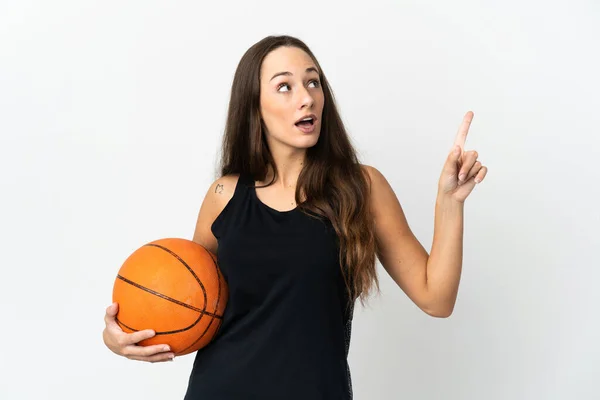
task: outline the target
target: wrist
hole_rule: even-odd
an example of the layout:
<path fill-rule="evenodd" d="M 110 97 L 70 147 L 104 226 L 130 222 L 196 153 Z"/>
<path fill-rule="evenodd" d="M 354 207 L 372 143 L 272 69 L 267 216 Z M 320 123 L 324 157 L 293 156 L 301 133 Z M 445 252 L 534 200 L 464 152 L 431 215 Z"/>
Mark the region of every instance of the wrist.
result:
<path fill-rule="evenodd" d="M 456 208 L 460 208 L 464 207 L 464 201 L 461 201 L 456 199 L 450 194 L 449 194 L 438 192 L 438 194 L 436 200 L 436 206 L 441 206 L 445 208 L 451 208 L 449 209 Z"/>

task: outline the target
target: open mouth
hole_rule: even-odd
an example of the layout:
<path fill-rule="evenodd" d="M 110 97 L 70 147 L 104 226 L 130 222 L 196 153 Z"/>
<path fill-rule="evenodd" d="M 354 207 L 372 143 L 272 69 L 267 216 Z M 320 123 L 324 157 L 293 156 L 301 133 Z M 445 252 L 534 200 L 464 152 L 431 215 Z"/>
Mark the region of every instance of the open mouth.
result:
<path fill-rule="evenodd" d="M 298 129 L 302 132 L 306 134 L 314 133 L 315 129 L 315 123 L 314 119 L 310 118 L 309 120 L 308 118 L 305 120 L 300 121 L 295 124 Z"/>
<path fill-rule="evenodd" d="M 306 119 L 296 123 L 295 125 L 302 128 L 309 128 L 313 126 L 314 125 L 314 121 L 313 118 L 308 118 Z"/>
<path fill-rule="evenodd" d="M 307 134 L 312 133 L 315 131 L 316 127 L 317 117 L 316 115 L 311 113 L 312 114 L 306 114 L 295 123 L 295 126 L 302 132 Z"/>

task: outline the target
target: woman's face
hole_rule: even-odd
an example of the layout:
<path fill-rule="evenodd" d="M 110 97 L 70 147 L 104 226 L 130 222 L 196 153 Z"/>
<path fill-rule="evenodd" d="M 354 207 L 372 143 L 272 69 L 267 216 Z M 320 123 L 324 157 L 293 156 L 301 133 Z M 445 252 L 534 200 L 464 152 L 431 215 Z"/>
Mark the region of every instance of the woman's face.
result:
<path fill-rule="evenodd" d="M 298 149 L 304 149 L 314 146 L 317 142 L 320 134 L 322 113 L 324 102 L 324 97 L 318 72 L 315 65 L 309 55 L 302 50 L 294 47 L 280 47 L 267 55 L 263 62 L 261 72 L 260 105 L 262 118 L 266 127 L 267 142 L 272 151 L 274 146 L 280 147 L 281 145 Z M 309 114 L 313 114 L 312 125 L 304 123 L 297 125 L 298 120 L 302 119 Z"/>

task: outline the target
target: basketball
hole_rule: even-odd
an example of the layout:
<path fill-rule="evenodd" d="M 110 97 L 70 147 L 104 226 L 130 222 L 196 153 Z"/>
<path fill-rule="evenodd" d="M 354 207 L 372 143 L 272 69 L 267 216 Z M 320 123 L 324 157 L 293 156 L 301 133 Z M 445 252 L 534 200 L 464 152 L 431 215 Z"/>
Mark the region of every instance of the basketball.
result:
<path fill-rule="evenodd" d="M 113 291 L 113 301 L 119 304 L 116 321 L 124 332 L 129 333 L 146 329 L 153 329 L 157 335 L 137 343 L 141 345 L 167 344 L 175 355 L 179 356 L 191 353 L 202 348 L 213 340 L 221 324 L 228 297 L 228 287 L 218 267 L 216 256 L 202 246 L 192 241 L 178 238 L 166 238 L 147 243 L 133 252 L 122 265 L 115 280 Z"/>

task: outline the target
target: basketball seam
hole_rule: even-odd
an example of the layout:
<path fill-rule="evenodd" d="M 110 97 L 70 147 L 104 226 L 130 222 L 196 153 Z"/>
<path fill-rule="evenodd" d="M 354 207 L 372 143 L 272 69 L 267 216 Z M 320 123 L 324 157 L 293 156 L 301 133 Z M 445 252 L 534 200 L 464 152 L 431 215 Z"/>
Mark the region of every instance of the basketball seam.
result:
<path fill-rule="evenodd" d="M 117 278 L 128 284 L 129 284 L 158 297 L 163 298 L 163 299 L 177 304 L 185 308 L 217 318 L 222 318 L 222 316 L 205 311 L 201 309 L 185 303 L 171 297 L 155 291 L 151 289 L 130 280 L 118 274 Z"/>
<path fill-rule="evenodd" d="M 201 247 L 206 251 L 213 261 L 217 275 L 218 284 L 218 288 L 217 301 L 215 307 L 215 313 L 218 308 L 221 300 L 221 274 L 219 269 L 217 260 L 213 256 L 205 247 Z M 196 345 L 197 342 L 203 338 L 206 333 L 214 321 L 214 317 L 209 323 L 206 328 L 202 335 L 191 344 L 181 352 L 184 352 Z M 223 319 L 219 319 L 213 340 L 220 327 Z"/>
<path fill-rule="evenodd" d="M 180 258 L 177 254 L 162 246 L 155 243 L 150 243 L 145 246 L 151 246 L 159 248 L 167 252 L 180 261 L 188 270 L 196 280 L 202 289 L 204 296 L 204 307 L 203 312 L 193 325 L 187 328 L 190 329 L 197 324 L 206 312 L 207 300 L 205 287 L 201 281 L 195 273 L 184 260 Z M 202 245 L 201 248 L 212 258 L 217 274 L 218 286 L 217 303 L 215 307 L 215 313 L 221 300 L 221 277 L 217 261 L 213 258 L 211 253 L 205 248 Z M 179 354 L 186 352 L 190 348 L 192 347 L 206 335 L 216 316 L 216 313 L 207 325 L 203 333 L 191 344 L 179 352 Z M 218 328 L 220 327 L 221 321 L 220 319 Z"/>

